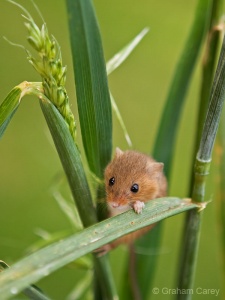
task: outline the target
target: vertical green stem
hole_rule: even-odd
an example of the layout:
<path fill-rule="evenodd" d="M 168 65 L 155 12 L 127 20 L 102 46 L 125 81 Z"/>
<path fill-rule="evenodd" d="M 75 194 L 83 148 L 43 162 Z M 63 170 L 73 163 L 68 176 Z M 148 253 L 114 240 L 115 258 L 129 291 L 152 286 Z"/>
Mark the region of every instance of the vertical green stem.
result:
<path fill-rule="evenodd" d="M 164 162 L 165 168 L 165 173 L 168 179 L 171 169 L 174 151 L 175 141 L 179 122 L 186 95 L 188 90 L 192 75 L 202 43 L 204 39 L 209 20 L 209 16 L 212 0 L 199 0 L 196 7 L 194 19 L 187 39 L 184 48 L 178 61 L 174 75 L 172 79 L 165 106 L 162 116 L 153 152 L 153 156 L 156 160 Z M 148 299 L 150 288 L 153 280 L 157 262 L 157 256 L 145 255 L 137 253 L 137 276 L 139 283 L 141 294 L 143 299 Z M 162 224 L 159 224 L 144 237 L 137 242 L 137 249 L 144 249 L 145 253 L 153 253 L 158 252 L 161 239 Z M 126 299 L 130 299 L 129 294 Z"/>
<path fill-rule="evenodd" d="M 212 85 L 213 77 L 217 55 L 219 41 L 220 39 L 220 31 L 218 22 L 219 22 L 222 0 L 214 0 L 213 2 L 212 9 L 209 32 L 208 30 L 206 45 L 202 65 L 202 81 L 201 86 L 200 101 L 198 117 L 198 127 L 196 142 L 196 153 L 200 141 L 203 127 L 205 118 L 207 111 L 210 98 L 210 93 Z"/>
<path fill-rule="evenodd" d="M 177 125 L 180 117 L 186 95 L 188 90 L 192 75 L 202 42 L 204 39 L 207 28 L 208 25 L 212 0 L 199 0 L 196 9 L 195 18 L 183 51 L 177 64 L 174 76 L 172 81 L 170 87 L 160 124 L 154 148 L 153 155 L 156 160 L 164 162 L 166 175 L 168 175 L 172 161 L 174 150 L 175 140 L 178 127 Z"/>
<path fill-rule="evenodd" d="M 223 110 L 223 113 L 219 130 L 218 138 L 216 146 L 217 164 L 217 175 L 219 179 L 219 182 L 217 196 L 217 205 L 219 225 L 219 230 L 221 238 L 221 257 L 223 265 L 223 282 L 225 286 L 225 113 Z"/>
<path fill-rule="evenodd" d="M 201 136 L 200 144 L 195 163 L 194 176 L 194 182 L 192 192 L 192 201 L 202 203 L 205 201 L 205 190 L 206 178 L 209 172 L 211 157 L 223 105 L 225 96 L 225 39 L 224 39 L 216 72 L 211 92 L 211 98 L 206 118 Z M 178 288 L 182 290 L 185 289 L 192 289 L 193 287 L 194 278 L 198 249 L 202 213 L 194 209 L 191 213 L 188 213 L 185 225 L 184 237 L 182 250 L 179 276 L 178 283 Z M 177 299 L 191 299 L 192 295 L 189 293 L 185 294 L 178 294 Z M 214 5 L 219 3 L 216 0 Z M 208 72 L 213 72 L 213 70 L 208 70 Z"/>
<path fill-rule="evenodd" d="M 94 282 L 95 286 L 95 299 L 98 300 L 118 300 L 117 292 L 111 272 L 111 270 L 109 262 L 108 255 L 103 255 L 105 256 L 99 257 L 94 256 L 95 272 L 98 280 L 96 282 L 96 277 Z"/>
<path fill-rule="evenodd" d="M 112 272 L 110 266 L 109 259 L 108 255 L 103 255 L 105 256 L 99 257 L 94 256 L 95 271 L 94 286 L 94 292 L 95 298 L 93 299 L 100 300 L 114 300 L 118 299 L 116 288 L 113 278 Z M 107 210 L 105 206 L 106 205 L 104 201 L 105 197 L 105 190 L 104 183 L 99 183 L 97 189 L 97 197 L 96 201 L 97 205 L 97 213 L 98 221 L 101 221 L 107 218 Z M 104 280 L 101 279 L 104 278 Z"/>
<path fill-rule="evenodd" d="M 49 102 L 41 101 L 40 104 L 52 135 L 60 158 L 70 186 L 72 194 L 76 203 L 84 227 L 87 227 L 97 222 L 96 212 L 92 203 L 91 195 L 84 171 L 79 152 L 71 136 L 68 132 L 65 122 L 59 122 L 58 118 L 62 118 L 57 109 Z M 113 279 L 107 259 L 107 257 L 101 258 L 94 256 L 94 260 L 98 282 L 100 282 L 104 299 L 111 300 L 117 299 L 117 296 Z"/>
<path fill-rule="evenodd" d="M 185 231 L 182 242 L 182 248 L 180 260 L 178 284 L 178 289 L 187 290 L 193 288 L 195 269 L 196 269 L 197 253 L 198 246 L 200 233 L 201 221 L 202 214 L 197 211 L 198 210 L 193 210 L 191 214 L 187 214 L 186 221 L 187 226 L 185 227 Z M 185 294 L 181 294 L 177 293 L 177 299 L 181 300 L 182 299 L 184 300 L 191 299 L 192 295 L 189 293 Z"/>

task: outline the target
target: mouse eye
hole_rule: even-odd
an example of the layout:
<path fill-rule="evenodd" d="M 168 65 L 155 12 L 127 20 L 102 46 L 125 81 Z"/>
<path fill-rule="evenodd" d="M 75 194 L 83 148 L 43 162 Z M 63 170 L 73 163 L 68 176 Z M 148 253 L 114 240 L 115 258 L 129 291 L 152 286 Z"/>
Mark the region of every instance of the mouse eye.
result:
<path fill-rule="evenodd" d="M 109 186 L 113 186 L 115 182 L 115 177 L 113 177 L 109 179 Z"/>
<path fill-rule="evenodd" d="M 139 189 L 139 185 L 135 183 L 135 184 L 132 185 L 130 190 L 134 193 L 137 193 Z"/>

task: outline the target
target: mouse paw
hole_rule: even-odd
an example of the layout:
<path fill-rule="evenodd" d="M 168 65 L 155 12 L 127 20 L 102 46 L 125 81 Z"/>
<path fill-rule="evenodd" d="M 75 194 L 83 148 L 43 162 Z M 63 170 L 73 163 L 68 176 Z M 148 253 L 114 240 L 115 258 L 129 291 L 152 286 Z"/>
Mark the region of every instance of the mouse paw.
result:
<path fill-rule="evenodd" d="M 135 201 L 133 205 L 133 207 L 134 211 L 138 214 L 141 214 L 142 212 L 142 210 L 145 206 L 144 202 L 142 202 L 138 200 L 139 201 Z"/>

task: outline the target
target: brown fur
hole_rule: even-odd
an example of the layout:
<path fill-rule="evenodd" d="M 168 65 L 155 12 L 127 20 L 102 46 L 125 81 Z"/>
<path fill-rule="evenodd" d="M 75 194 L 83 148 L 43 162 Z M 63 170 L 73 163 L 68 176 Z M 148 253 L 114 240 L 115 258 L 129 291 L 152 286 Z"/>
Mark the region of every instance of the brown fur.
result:
<path fill-rule="evenodd" d="M 105 172 L 105 183 L 107 198 L 107 202 L 109 209 L 109 216 L 115 216 L 131 208 L 134 202 L 138 200 L 144 202 L 157 198 L 166 196 L 167 186 L 167 182 L 165 177 L 163 174 L 163 164 L 157 162 L 147 155 L 134 151 L 129 150 L 124 152 L 117 148 L 114 159 L 107 165 Z M 154 224 L 120 238 L 108 245 L 108 250 L 117 246 L 122 243 L 126 243 L 128 244 L 132 242 L 137 238 L 148 231 L 154 226 Z M 138 184 L 139 188 L 138 193 L 133 193 L 130 189 L 133 184 Z M 111 186 L 109 185 L 109 181 L 113 176 L 115 179 L 115 183 Z M 118 207 L 114 209 L 113 205 Z"/>

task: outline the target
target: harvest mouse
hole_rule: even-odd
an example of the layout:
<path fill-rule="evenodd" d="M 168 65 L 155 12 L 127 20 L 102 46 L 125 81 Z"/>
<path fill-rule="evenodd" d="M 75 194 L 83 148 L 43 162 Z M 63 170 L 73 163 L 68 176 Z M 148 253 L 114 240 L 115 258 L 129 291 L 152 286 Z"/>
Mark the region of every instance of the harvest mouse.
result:
<path fill-rule="evenodd" d="M 136 151 L 129 150 L 123 151 L 118 148 L 117 147 L 114 159 L 106 166 L 104 177 L 105 177 L 106 199 L 110 217 L 117 215 L 130 209 L 133 209 L 136 213 L 140 214 L 144 208 L 146 201 L 166 196 L 167 182 L 165 177 L 163 174 L 163 163 L 159 163 L 149 156 Z M 103 246 L 103 252 L 106 252 L 122 243 L 127 243 L 129 244 L 137 238 L 152 228 L 154 224 L 120 238 L 107 245 Z"/>

